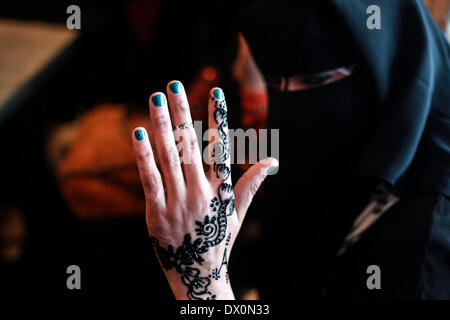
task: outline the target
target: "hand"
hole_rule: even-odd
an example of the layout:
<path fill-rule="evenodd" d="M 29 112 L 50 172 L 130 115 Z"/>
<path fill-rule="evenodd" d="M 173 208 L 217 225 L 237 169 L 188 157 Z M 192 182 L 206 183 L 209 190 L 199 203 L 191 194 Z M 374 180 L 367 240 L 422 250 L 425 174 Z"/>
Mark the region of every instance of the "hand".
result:
<path fill-rule="evenodd" d="M 231 183 L 230 158 L 230 145 L 227 122 L 227 110 L 223 92 L 219 87 L 211 90 L 208 108 L 209 116 L 209 135 L 208 162 L 210 169 L 205 173 L 195 131 L 192 125 L 173 130 L 173 125 L 192 123 L 187 97 L 181 82 L 173 81 L 168 84 L 167 92 L 168 104 L 164 93 L 155 93 L 149 98 L 150 120 L 157 155 L 153 154 L 148 135 L 144 128 L 136 128 L 133 132 L 133 145 L 146 199 L 146 219 L 148 230 L 161 265 L 174 294 L 177 299 L 234 299 L 228 275 L 227 268 L 231 250 L 253 196 L 268 173 L 278 167 L 278 161 L 273 158 L 264 159 L 247 170 L 237 183 L 234 192 Z M 159 159 L 159 167 L 155 161 L 156 155 Z"/>

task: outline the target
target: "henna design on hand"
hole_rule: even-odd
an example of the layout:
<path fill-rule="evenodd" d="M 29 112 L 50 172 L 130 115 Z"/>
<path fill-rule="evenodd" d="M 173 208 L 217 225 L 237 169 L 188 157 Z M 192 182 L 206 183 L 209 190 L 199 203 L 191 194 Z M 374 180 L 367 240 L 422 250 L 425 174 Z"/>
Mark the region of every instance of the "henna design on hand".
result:
<path fill-rule="evenodd" d="M 231 233 L 229 233 L 225 243 L 225 247 L 222 261 L 219 268 L 213 268 L 212 273 L 206 277 L 201 277 L 199 268 L 191 267 L 196 263 L 200 265 L 205 261 L 202 255 L 207 252 L 210 248 L 219 245 L 225 237 L 227 229 L 227 217 L 233 214 L 234 210 L 234 194 L 232 185 L 226 182 L 231 173 L 230 167 L 224 162 L 230 157 L 230 141 L 225 129 L 228 125 L 227 118 L 227 112 L 225 100 L 219 100 L 212 96 L 211 97 L 215 104 L 214 118 L 218 126 L 218 131 L 221 141 L 215 143 L 212 156 L 215 162 L 213 167 L 218 178 L 222 178 L 223 180 L 218 189 L 218 195 L 211 200 L 210 206 L 215 215 L 211 216 L 205 214 L 204 221 L 194 221 L 197 226 L 195 230 L 198 237 L 193 242 L 190 233 L 185 234 L 183 243 L 175 250 L 173 246 L 169 245 L 166 249 L 160 246 L 158 239 L 151 237 L 154 246 L 160 263 L 165 270 L 171 270 L 173 267 L 181 276 L 181 280 L 188 290 L 187 297 L 192 300 L 209 299 L 215 299 L 216 295 L 209 292 L 208 287 L 211 283 L 211 277 L 218 281 L 223 265 L 228 267 L 227 254 L 227 248 L 231 239 Z M 228 269 L 225 274 L 227 283 L 229 279 Z"/>

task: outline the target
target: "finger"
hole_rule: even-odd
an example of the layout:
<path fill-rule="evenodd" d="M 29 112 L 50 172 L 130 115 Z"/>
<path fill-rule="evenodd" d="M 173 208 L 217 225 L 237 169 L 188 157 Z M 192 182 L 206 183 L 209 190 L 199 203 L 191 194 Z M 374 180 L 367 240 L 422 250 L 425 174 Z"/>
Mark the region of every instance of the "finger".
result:
<path fill-rule="evenodd" d="M 152 94 L 149 100 L 150 120 L 153 134 L 156 146 L 156 150 L 163 178 L 167 191 L 167 198 L 172 196 L 179 197 L 184 193 L 185 188 L 184 179 L 178 152 L 173 134 L 171 121 L 165 95 L 160 92 Z"/>
<path fill-rule="evenodd" d="M 209 179 L 212 184 L 220 185 L 224 182 L 231 184 L 231 177 L 230 164 L 231 150 L 228 129 L 227 108 L 223 92 L 220 88 L 213 88 L 210 92 L 210 97 L 208 105 L 209 120 L 208 121 L 209 126 L 208 135 L 209 144 L 208 145 L 208 161 L 210 165 L 209 175 Z"/>
<path fill-rule="evenodd" d="M 185 91 L 181 82 L 174 80 L 169 83 L 167 87 L 167 93 L 171 118 L 174 127 L 174 131 L 175 140 L 178 141 L 178 149 L 181 155 L 181 163 L 183 170 L 186 185 L 193 186 L 199 186 L 204 184 L 206 179 L 204 172 L 196 133 L 193 125 L 188 102 Z"/>
<path fill-rule="evenodd" d="M 164 189 L 162 179 L 156 165 L 147 132 L 145 128 L 139 127 L 134 130 L 132 135 L 133 147 L 136 159 L 141 181 L 143 187 L 147 202 L 150 205 L 162 209 L 165 207 L 165 200 Z"/>
<path fill-rule="evenodd" d="M 245 214 L 254 196 L 267 175 L 275 174 L 278 169 L 278 160 L 274 158 L 267 158 L 258 162 L 249 168 L 237 182 L 234 189 L 235 199 L 235 208 L 238 215 L 238 219 L 242 222 L 245 216 Z"/>

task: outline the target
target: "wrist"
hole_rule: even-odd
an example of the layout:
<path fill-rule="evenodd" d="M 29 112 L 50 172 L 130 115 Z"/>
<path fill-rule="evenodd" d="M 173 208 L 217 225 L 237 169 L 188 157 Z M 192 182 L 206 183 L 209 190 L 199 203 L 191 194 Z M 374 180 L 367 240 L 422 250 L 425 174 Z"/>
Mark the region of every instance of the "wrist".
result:
<path fill-rule="evenodd" d="M 230 232 L 225 244 L 225 248 L 215 247 L 209 251 L 209 247 L 203 247 L 199 246 L 200 238 L 192 242 L 190 234 L 186 234 L 182 245 L 176 249 L 170 245 L 166 249 L 160 246 L 159 242 L 156 238 L 152 237 L 152 241 L 159 261 L 165 273 L 167 279 L 176 299 L 204 300 L 223 299 L 234 299 L 234 297 L 229 280 L 228 269 L 228 260 L 227 247 L 230 243 L 231 234 Z M 208 252 L 208 255 L 201 255 Z"/>
<path fill-rule="evenodd" d="M 181 274 L 175 270 L 166 270 L 165 273 L 166 277 L 174 295 L 177 300 L 233 300 L 235 299 L 228 275 L 228 273 L 222 272 L 220 275 L 216 274 L 214 275 L 213 269 L 197 268 L 200 266 L 196 265 L 191 267 L 186 266 Z"/>

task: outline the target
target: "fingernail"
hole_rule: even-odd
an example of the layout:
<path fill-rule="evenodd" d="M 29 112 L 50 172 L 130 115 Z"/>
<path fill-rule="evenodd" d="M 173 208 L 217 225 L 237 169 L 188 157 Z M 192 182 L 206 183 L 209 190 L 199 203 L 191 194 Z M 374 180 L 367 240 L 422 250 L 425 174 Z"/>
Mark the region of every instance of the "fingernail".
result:
<path fill-rule="evenodd" d="M 278 166 L 275 166 L 271 167 L 266 171 L 266 175 L 272 175 L 276 174 L 278 170 Z"/>
<path fill-rule="evenodd" d="M 136 139 L 140 141 L 144 140 L 145 137 L 145 133 L 143 129 L 138 129 L 136 130 L 135 130 L 134 134 Z"/>
<path fill-rule="evenodd" d="M 170 89 L 173 93 L 178 94 L 182 92 L 183 87 L 181 83 L 182 82 L 176 81 L 171 83 L 170 82 L 169 87 Z"/>
<path fill-rule="evenodd" d="M 219 88 L 217 88 L 213 90 L 213 94 L 216 99 L 221 100 L 223 99 L 223 91 Z"/>
<path fill-rule="evenodd" d="M 159 94 L 154 95 L 151 99 L 155 107 L 161 107 L 166 104 L 166 99 L 164 95 L 164 94 L 161 93 Z"/>

